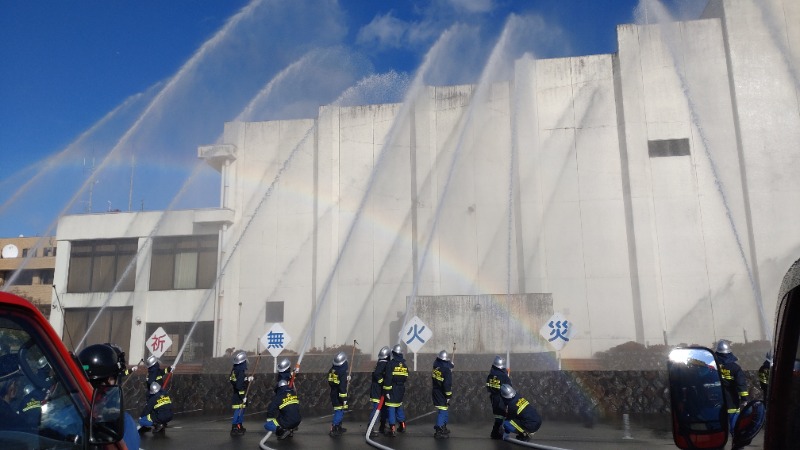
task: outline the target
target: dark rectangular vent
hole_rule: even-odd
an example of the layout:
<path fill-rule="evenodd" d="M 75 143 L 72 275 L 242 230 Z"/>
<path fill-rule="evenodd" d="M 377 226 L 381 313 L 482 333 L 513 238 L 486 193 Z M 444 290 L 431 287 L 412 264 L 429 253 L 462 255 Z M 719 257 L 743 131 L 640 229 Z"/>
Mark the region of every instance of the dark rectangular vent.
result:
<path fill-rule="evenodd" d="M 688 156 L 690 152 L 689 138 L 684 138 L 682 139 L 650 140 L 648 142 L 648 148 L 650 158 L 659 157 Z"/>

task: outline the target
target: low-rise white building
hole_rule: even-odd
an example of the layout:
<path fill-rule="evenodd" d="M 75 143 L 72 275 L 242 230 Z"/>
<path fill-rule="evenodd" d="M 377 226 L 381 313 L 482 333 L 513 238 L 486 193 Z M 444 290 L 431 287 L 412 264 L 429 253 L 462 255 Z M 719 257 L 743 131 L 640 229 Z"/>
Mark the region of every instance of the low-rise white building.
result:
<path fill-rule="evenodd" d="M 59 223 L 55 282 L 64 308 L 50 315 L 58 330 L 84 330 L 101 306 L 112 312 L 89 336 L 129 343 L 132 362 L 145 354 L 143 344 L 155 327 L 163 326 L 182 349 L 190 330 L 189 359 L 222 354 L 231 347 L 252 349 L 272 323 L 280 323 L 292 339 L 287 347 L 300 352 L 316 347 L 357 343 L 370 354 L 397 340 L 409 315 L 437 325 L 426 352 L 435 352 L 457 341 L 461 352 L 542 351 L 529 337 L 541 335 L 551 312 L 569 319 L 570 341 L 561 354 L 582 359 L 624 342 L 709 344 L 716 339 L 769 339 L 781 279 L 800 254 L 800 176 L 800 111 L 799 94 L 800 6 L 791 0 L 713 0 L 702 20 L 656 25 L 619 25 L 616 54 L 537 60 L 526 56 L 516 62 L 513 81 L 488 85 L 427 87 L 404 103 L 351 107 L 323 106 L 314 119 L 225 124 L 222 144 L 200 147 L 198 154 L 221 173 L 220 208 L 212 210 L 128 213 L 66 216 Z M 483 339 L 498 328 L 507 330 L 505 339 Z M 123 271 L 132 259 L 136 270 Z M 425 297 L 425 309 L 413 300 Z"/>

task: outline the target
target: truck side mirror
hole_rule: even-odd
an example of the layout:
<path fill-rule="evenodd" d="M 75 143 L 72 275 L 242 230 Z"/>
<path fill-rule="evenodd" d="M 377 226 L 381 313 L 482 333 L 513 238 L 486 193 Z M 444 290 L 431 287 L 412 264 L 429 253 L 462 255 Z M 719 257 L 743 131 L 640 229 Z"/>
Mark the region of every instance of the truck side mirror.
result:
<path fill-rule="evenodd" d="M 124 416 L 122 408 L 122 389 L 118 386 L 114 385 L 112 386 L 100 386 L 95 388 L 92 397 L 89 442 L 92 445 L 101 445 L 114 443 L 119 441 L 123 438 L 124 432 Z"/>
<path fill-rule="evenodd" d="M 673 427 L 673 440 L 679 449 L 715 449 L 724 447 L 728 439 L 728 420 L 724 402 L 723 390 L 716 361 L 712 352 L 704 347 L 679 347 L 671 351 L 667 362 Z"/>

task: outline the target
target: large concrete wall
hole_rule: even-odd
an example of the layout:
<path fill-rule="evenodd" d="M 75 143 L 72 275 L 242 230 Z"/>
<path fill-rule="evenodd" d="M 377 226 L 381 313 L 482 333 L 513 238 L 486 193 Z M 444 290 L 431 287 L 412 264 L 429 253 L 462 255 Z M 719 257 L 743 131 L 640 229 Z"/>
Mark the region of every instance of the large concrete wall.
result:
<path fill-rule="evenodd" d="M 788 146 L 799 129 L 791 79 L 782 79 L 764 100 L 747 77 L 763 69 L 736 49 L 746 40 L 753 49 L 768 45 L 767 36 L 726 37 L 737 29 L 758 27 L 710 18 L 664 25 L 620 25 L 618 54 L 541 60 L 525 57 L 517 61 L 513 84 L 431 87 L 406 104 L 321 108 L 317 130 L 316 174 L 304 182 L 315 186 L 317 202 L 314 249 L 303 249 L 301 259 L 313 258 L 313 268 L 303 273 L 313 281 L 313 295 L 300 294 L 307 311 L 321 308 L 311 345 L 344 343 L 353 338 L 374 350 L 395 339 L 386 330 L 405 311 L 406 297 L 519 293 L 552 294 L 554 310 L 569 318 L 577 332 L 563 352 L 566 357 L 583 357 L 631 340 L 647 343 L 710 342 L 716 339 L 759 339 L 769 334 L 761 317 L 771 318 L 779 268 L 767 269 L 770 280 L 761 280 L 761 260 L 791 259 L 798 236 L 779 224 L 787 219 L 779 206 L 797 196 L 796 181 L 786 172 L 799 153 Z M 770 136 L 781 151 L 783 164 L 772 163 L 765 146 L 756 142 L 778 117 L 760 108 L 779 95 L 783 100 L 787 130 Z M 690 149 L 685 156 L 651 157 L 647 143 L 667 139 L 687 139 Z M 280 137 L 267 131 L 240 146 L 241 155 L 273 145 Z M 309 223 L 284 227 L 290 240 L 307 240 Z M 300 336 L 308 322 L 288 321 L 293 336 Z M 741 3 L 732 2 L 725 17 L 744 16 Z M 277 208 L 269 221 L 293 220 Z M 246 287 L 257 276 L 243 273 L 239 284 Z M 253 248 L 251 263 L 268 248 Z M 278 265 L 295 256 L 274 254 Z"/>
<path fill-rule="evenodd" d="M 800 113 L 798 73 L 800 46 L 800 5 L 789 0 L 720 0 L 711 2 L 703 20 L 656 25 L 622 25 L 617 28 L 619 48 L 616 54 L 540 60 L 525 56 L 515 62 L 513 81 L 476 85 L 424 87 L 404 103 L 350 107 L 322 106 L 316 119 L 226 124 L 223 142 L 216 150 L 199 153 L 222 172 L 221 209 L 231 211 L 232 220 L 212 222 L 221 227 L 220 268 L 223 274 L 210 314 L 216 322 L 216 355 L 231 346 L 250 349 L 271 324 L 265 318 L 266 301 L 284 301 L 284 327 L 292 338 L 288 348 L 298 350 L 357 342 L 369 354 L 398 339 L 393 330 L 413 298 L 542 293 L 552 299 L 553 310 L 568 318 L 575 333 L 561 353 L 564 358 L 582 358 L 629 341 L 654 344 L 698 343 L 707 345 L 723 337 L 738 342 L 769 337 L 780 281 L 799 253 L 800 179 L 794 173 L 800 165 Z M 80 230 L 63 220 L 58 230 L 60 263 L 68 252 L 68 241 L 95 229 L 97 237 L 131 232 L 82 219 Z M 687 151 L 677 156 L 650 155 L 654 141 L 685 139 Z M 445 312 L 425 307 L 421 318 L 432 322 Z M 194 320 L 193 310 L 170 310 L 170 317 Z M 57 266 L 56 283 L 66 285 L 66 270 Z M 539 330 L 532 325 L 525 331 L 535 337 Z"/>

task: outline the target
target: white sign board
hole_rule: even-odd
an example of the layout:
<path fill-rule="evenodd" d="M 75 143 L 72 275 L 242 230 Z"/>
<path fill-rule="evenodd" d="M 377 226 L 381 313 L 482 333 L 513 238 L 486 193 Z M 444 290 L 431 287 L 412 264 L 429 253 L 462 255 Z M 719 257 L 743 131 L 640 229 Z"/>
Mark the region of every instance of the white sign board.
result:
<path fill-rule="evenodd" d="M 291 337 L 285 331 L 280 324 L 275 323 L 266 334 L 261 337 L 260 342 L 270 353 L 273 357 L 277 357 L 285 348 L 286 345 L 291 341 Z"/>
<path fill-rule="evenodd" d="M 402 338 L 406 345 L 412 352 L 417 353 L 426 342 L 430 340 L 433 335 L 432 331 L 419 317 L 415 316 L 405 325 Z"/>
<path fill-rule="evenodd" d="M 155 356 L 159 358 L 167 351 L 172 344 L 172 340 L 163 328 L 159 326 L 147 340 L 146 345 L 150 352 Z"/>
<path fill-rule="evenodd" d="M 559 352 L 570 340 L 575 332 L 574 325 L 559 313 L 555 313 L 540 329 L 540 335 L 546 340 Z"/>

